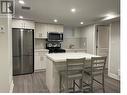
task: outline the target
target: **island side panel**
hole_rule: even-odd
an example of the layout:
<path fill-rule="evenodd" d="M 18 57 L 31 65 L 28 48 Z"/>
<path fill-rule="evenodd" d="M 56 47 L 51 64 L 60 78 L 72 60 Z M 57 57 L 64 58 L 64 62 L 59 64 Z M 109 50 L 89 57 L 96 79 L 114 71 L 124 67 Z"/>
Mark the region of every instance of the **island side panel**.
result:
<path fill-rule="evenodd" d="M 58 93 L 59 91 L 59 81 L 60 83 L 59 76 L 59 71 L 63 69 L 64 69 L 65 65 L 65 62 L 55 62 L 48 58 L 47 57 L 46 71 L 46 83 L 49 90 L 49 92 L 54 93 Z"/>
<path fill-rule="evenodd" d="M 59 80 L 60 76 L 60 72 L 61 70 L 65 70 L 65 66 L 66 66 L 65 62 L 53 62 L 53 83 L 54 81 L 53 88 L 53 92 L 57 93 L 58 92 L 60 91 L 59 87 L 60 83 L 60 78 Z"/>
<path fill-rule="evenodd" d="M 52 92 L 53 84 L 53 61 L 51 61 L 51 60 L 47 58 L 46 63 L 46 84 L 48 88 L 49 92 Z"/>

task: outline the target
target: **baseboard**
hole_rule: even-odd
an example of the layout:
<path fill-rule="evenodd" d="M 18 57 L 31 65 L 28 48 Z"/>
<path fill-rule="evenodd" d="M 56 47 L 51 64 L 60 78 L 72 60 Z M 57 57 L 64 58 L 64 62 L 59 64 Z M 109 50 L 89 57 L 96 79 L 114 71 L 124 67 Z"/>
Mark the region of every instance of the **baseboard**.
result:
<path fill-rule="evenodd" d="M 12 81 L 10 87 L 9 93 L 13 93 L 14 84 L 12 79 Z"/>
<path fill-rule="evenodd" d="M 109 78 L 110 77 L 117 80 L 121 80 L 120 79 L 119 75 L 113 74 L 110 72 L 108 74 Z"/>

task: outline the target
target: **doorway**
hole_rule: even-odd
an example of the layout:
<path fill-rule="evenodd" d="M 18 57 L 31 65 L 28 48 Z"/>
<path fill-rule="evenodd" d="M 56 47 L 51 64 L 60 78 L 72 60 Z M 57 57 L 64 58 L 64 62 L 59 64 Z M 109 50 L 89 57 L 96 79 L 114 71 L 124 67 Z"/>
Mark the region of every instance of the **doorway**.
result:
<path fill-rule="evenodd" d="M 106 68 L 108 68 L 108 60 L 109 46 L 109 25 L 97 25 L 96 30 L 96 55 L 102 56 L 106 56 L 107 58 Z"/>

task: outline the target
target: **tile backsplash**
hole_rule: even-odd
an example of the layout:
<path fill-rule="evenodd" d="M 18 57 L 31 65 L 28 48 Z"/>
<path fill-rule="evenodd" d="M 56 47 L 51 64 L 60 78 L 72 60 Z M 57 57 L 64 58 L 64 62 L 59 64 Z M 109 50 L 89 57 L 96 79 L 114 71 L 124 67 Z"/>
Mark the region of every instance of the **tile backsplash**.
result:
<path fill-rule="evenodd" d="M 82 49 L 86 49 L 87 47 L 87 42 L 86 38 L 64 38 L 64 41 L 62 43 L 62 48 L 65 48 L 69 49 L 70 48 L 77 49 L 81 48 Z"/>
<path fill-rule="evenodd" d="M 45 49 L 46 45 L 46 40 L 44 39 L 35 39 L 35 41 L 34 46 L 35 44 L 34 48 L 37 49 Z"/>
<path fill-rule="evenodd" d="M 62 46 L 60 47 L 67 49 L 71 48 L 74 49 L 80 49 L 78 48 L 83 49 L 87 49 L 87 39 L 85 38 L 64 38 L 63 43 L 62 41 Z M 35 44 L 34 42 L 35 47 L 33 48 L 38 49 L 45 49 L 46 47 L 46 40 L 44 39 L 35 39 Z"/>

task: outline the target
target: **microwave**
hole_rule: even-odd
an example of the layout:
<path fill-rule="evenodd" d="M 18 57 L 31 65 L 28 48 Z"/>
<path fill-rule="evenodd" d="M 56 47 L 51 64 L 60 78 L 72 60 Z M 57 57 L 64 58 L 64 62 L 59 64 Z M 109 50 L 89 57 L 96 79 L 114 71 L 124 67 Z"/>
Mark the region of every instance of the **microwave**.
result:
<path fill-rule="evenodd" d="M 53 32 L 49 32 L 48 35 L 48 41 L 63 41 L 63 33 Z"/>

